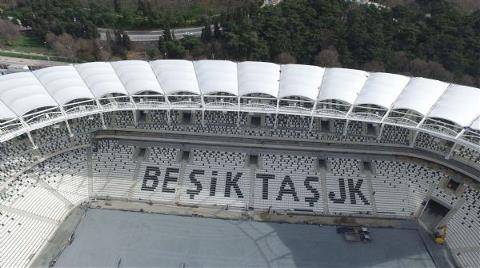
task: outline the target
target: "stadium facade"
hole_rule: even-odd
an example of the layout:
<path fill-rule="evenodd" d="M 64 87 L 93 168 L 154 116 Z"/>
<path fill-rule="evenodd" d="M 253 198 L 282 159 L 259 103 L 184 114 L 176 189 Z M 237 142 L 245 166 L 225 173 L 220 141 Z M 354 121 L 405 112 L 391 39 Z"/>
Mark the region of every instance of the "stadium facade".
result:
<path fill-rule="evenodd" d="M 0 231 L 6 242 L 0 245 L 0 267 L 28 265 L 73 207 L 93 199 L 106 199 L 208 206 L 227 206 L 264 211 L 308 211 L 316 215 L 419 219 L 431 200 L 445 208 L 442 218 L 435 222 L 449 225 L 450 233 L 447 242 L 458 263 L 465 267 L 480 265 L 480 188 L 480 89 L 433 80 L 385 73 L 370 73 L 358 70 L 300 65 L 283 65 L 261 62 L 160 60 L 151 62 L 141 61 L 99 62 L 45 68 L 36 71 L 0 76 Z M 158 133 L 181 144 L 183 135 L 196 136 L 202 143 L 187 146 L 154 142 Z M 384 153 L 363 158 L 358 155 L 372 155 L 378 146 Z M 436 159 L 438 164 L 454 169 L 458 174 L 445 167 L 438 168 L 430 163 Z M 241 143 L 243 138 L 243 148 L 232 149 L 228 144 Z M 278 151 L 279 145 L 289 148 L 289 152 Z M 332 149 L 343 150 L 343 155 L 331 153 Z M 306 153 L 295 152 L 296 147 L 303 149 Z M 400 155 L 413 159 L 394 158 Z"/>

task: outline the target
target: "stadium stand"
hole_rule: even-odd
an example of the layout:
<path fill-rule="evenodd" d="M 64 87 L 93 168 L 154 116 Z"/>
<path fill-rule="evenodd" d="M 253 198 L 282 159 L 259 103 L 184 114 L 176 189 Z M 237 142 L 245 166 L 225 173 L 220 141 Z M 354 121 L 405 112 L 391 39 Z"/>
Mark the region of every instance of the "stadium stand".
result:
<path fill-rule="evenodd" d="M 448 170 L 414 158 L 369 157 L 328 154 L 324 155 L 221 147 L 195 146 L 189 149 L 171 144 L 143 144 L 95 137 L 99 130 L 135 130 L 139 133 L 165 133 L 229 137 L 233 142 L 237 138 L 269 139 L 292 142 L 315 142 L 333 147 L 345 145 L 382 146 L 388 153 L 388 148 L 412 149 L 421 154 L 448 159 L 455 166 L 457 162 L 480 171 L 480 122 L 479 89 L 427 79 L 335 68 L 327 69 L 312 66 L 271 64 L 268 68 L 257 62 L 197 61 L 160 60 L 152 62 L 133 61 L 90 63 L 48 68 L 33 72 L 0 76 L 0 242 L 0 267 L 27 266 L 65 218 L 72 208 L 91 199 L 116 199 L 200 206 L 212 206 L 282 212 L 310 212 L 317 215 L 416 219 L 431 199 L 450 209 L 443 221 L 449 228 L 447 243 L 459 265 L 463 267 L 480 267 L 480 190 L 476 181 L 464 178 L 456 191 L 446 187 L 450 179 L 458 177 Z M 66 85 L 56 85 L 46 77 L 58 75 L 70 82 Z M 127 75 L 131 68 L 141 68 L 143 75 Z"/>

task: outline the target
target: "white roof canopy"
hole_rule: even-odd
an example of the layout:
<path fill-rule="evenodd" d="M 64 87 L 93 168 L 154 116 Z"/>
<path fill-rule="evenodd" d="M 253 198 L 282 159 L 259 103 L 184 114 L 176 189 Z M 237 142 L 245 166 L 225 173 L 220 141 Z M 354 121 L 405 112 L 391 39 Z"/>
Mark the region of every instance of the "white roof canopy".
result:
<path fill-rule="evenodd" d="M 272 96 L 276 98 L 278 95 L 279 88 L 280 70 L 280 66 L 276 64 L 263 62 L 242 62 L 237 65 L 238 71 L 238 87 L 240 96 L 251 94 L 264 94 Z"/>
<path fill-rule="evenodd" d="M 96 62 L 68 66 L 52 67 L 30 72 L 17 73 L 0 76 L 0 120 L 14 119 L 31 111 L 48 107 L 58 107 L 79 99 L 98 99 L 114 93 L 130 96 L 146 91 L 176 95 L 185 92 L 192 95 L 226 93 L 236 96 L 243 96 L 249 94 L 264 94 L 281 99 L 297 96 L 313 101 L 336 100 L 355 105 L 375 105 L 388 109 L 409 109 L 429 118 L 438 118 L 452 122 L 460 126 L 480 130 L 480 89 L 476 88 L 451 84 L 424 78 L 411 78 L 399 75 L 383 73 L 369 73 L 358 70 L 336 68 L 326 69 L 315 66 L 290 64 L 281 66 L 273 63 L 253 62 L 210 61 L 206 60 L 195 62 L 183 60 L 159 60 L 148 63 L 144 61 Z"/>
<path fill-rule="evenodd" d="M 217 93 L 227 93 L 236 96 L 238 95 L 237 67 L 236 63 L 230 61 L 210 60 L 201 60 L 194 63 L 195 70 L 201 92 L 205 95 L 213 95 Z"/>
<path fill-rule="evenodd" d="M 294 96 L 298 96 L 306 98 L 315 101 L 318 95 L 320 85 L 321 86 L 324 73 L 324 69 L 316 66 L 304 65 L 288 64 L 290 65 L 282 65 L 281 67 L 280 82 L 278 98 L 284 98 Z"/>
<path fill-rule="evenodd" d="M 21 116 L 33 110 L 46 107 L 54 107 L 59 106 L 52 97 L 51 97 L 43 86 L 34 75 L 32 72 L 21 72 L 0 76 L 0 100 L 10 108 L 17 115 Z"/>
<path fill-rule="evenodd" d="M 12 119 L 18 117 L 2 102 L 0 102 L 0 120 L 5 120 Z"/>
<path fill-rule="evenodd" d="M 477 119 L 480 114 L 480 89 L 471 87 L 456 85 L 451 84 L 447 89 L 443 95 L 438 100 L 428 116 L 430 117 L 448 120 L 463 127 L 470 126 L 473 121 Z"/>
<path fill-rule="evenodd" d="M 120 61 L 111 63 L 113 67 L 124 86 L 128 92 L 132 95 L 138 94 L 146 91 L 155 92 L 163 95 L 164 94 L 154 73 L 148 62 L 144 61 L 134 60 L 128 61 Z"/>
<path fill-rule="evenodd" d="M 196 76 L 194 67 L 192 61 L 180 60 L 156 60 L 158 61 L 149 62 L 157 78 L 162 89 L 169 95 L 174 95 L 180 92 L 187 92 L 195 94 L 200 96 L 200 91 Z"/>
<path fill-rule="evenodd" d="M 472 129 L 480 131 L 480 115 L 472 124 L 470 127 Z"/>
<path fill-rule="evenodd" d="M 95 96 L 95 97 L 100 98 L 110 94 L 122 94 L 126 95 L 128 94 L 126 90 L 116 74 L 111 64 L 104 62 L 94 62 L 81 64 L 75 66 L 78 72 Z"/>
<path fill-rule="evenodd" d="M 425 116 L 434 104 L 447 88 L 450 84 L 436 80 L 421 78 L 412 78 L 405 89 L 402 92 L 393 105 L 392 109 L 404 109 L 413 110 L 424 116 Z"/>
<path fill-rule="evenodd" d="M 332 68 L 326 70 L 318 98 L 318 101 L 329 100 L 339 100 L 351 104 L 353 104 L 368 77 L 368 73 L 363 71 L 351 69 Z"/>
<path fill-rule="evenodd" d="M 368 104 L 375 105 L 388 109 L 396 99 L 405 87 L 410 79 L 410 78 L 405 76 L 386 73 L 372 73 L 368 78 L 358 96 L 355 102 L 356 105 Z"/>
<path fill-rule="evenodd" d="M 59 104 L 64 105 L 71 101 L 79 99 L 93 99 L 94 97 L 92 93 L 73 66 L 58 66 L 41 69 L 33 72 L 48 92 Z"/>

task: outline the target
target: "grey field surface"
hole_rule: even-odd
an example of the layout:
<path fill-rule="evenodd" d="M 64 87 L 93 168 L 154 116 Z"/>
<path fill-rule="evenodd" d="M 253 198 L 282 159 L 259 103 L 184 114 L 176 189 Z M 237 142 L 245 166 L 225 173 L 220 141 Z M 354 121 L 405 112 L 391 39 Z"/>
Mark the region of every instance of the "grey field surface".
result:
<path fill-rule="evenodd" d="M 73 243 L 59 257 L 56 267 L 237 267 L 420 267 L 435 267 L 416 230 L 404 229 L 370 228 L 373 242 L 369 243 L 355 242 L 346 242 L 336 231 L 335 226 L 322 226 L 295 224 L 286 224 L 246 221 L 237 221 L 118 211 L 94 209 L 90 209 L 78 227 Z"/>

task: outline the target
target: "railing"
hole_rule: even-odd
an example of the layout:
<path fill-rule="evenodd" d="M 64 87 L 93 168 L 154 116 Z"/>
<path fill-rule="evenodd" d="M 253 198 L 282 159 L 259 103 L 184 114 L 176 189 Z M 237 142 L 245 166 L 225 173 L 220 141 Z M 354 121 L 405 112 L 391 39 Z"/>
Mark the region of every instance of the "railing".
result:
<path fill-rule="evenodd" d="M 202 106 L 200 102 L 185 101 L 181 101 L 169 104 L 165 102 L 151 101 L 134 104 L 130 102 L 114 102 L 103 105 L 101 110 L 97 105 L 90 104 L 72 107 L 65 111 L 66 117 L 56 108 L 47 110 L 33 115 L 25 121 L 27 125 L 23 125 L 17 121 L 17 123 L 0 126 L 0 142 L 6 141 L 13 138 L 33 130 L 55 124 L 62 121 L 80 117 L 88 116 L 102 112 L 142 109 L 159 110 L 171 109 L 180 110 L 201 110 Z M 479 144 L 465 138 L 455 139 L 459 131 L 458 127 L 453 129 L 441 124 L 427 122 L 417 129 L 417 122 L 400 117 L 398 118 L 390 117 L 385 119 L 383 123 L 390 125 L 421 131 L 438 137 L 444 139 L 460 143 L 475 150 L 480 150 Z M 276 113 L 276 107 L 271 105 L 259 103 L 241 104 L 240 107 L 236 104 L 225 102 L 215 102 L 204 106 L 205 111 L 231 110 L 254 113 Z M 304 115 L 334 119 L 345 119 L 345 111 L 337 111 L 333 109 L 319 109 L 314 112 L 310 109 L 299 106 L 284 106 L 279 109 L 278 113 L 306 116 Z M 379 123 L 382 119 L 381 116 L 368 113 L 357 113 L 352 114 L 349 119 L 375 123 Z"/>
<path fill-rule="evenodd" d="M 10 132 L 14 132 L 22 129 L 23 127 L 23 125 L 19 122 L 18 121 L 16 122 L 9 123 L 7 122 L 4 126 L 0 126 L 0 136 L 6 134 Z"/>
<path fill-rule="evenodd" d="M 55 112 L 40 113 L 32 116 L 25 120 L 26 123 L 30 125 L 42 124 L 42 123 L 51 121 L 63 116 L 63 114 L 59 111 L 53 111 Z"/>
<path fill-rule="evenodd" d="M 419 122 L 417 122 L 408 118 L 402 117 L 389 117 L 385 119 L 385 122 L 395 123 L 396 124 L 400 124 L 408 126 L 417 126 Z"/>
<path fill-rule="evenodd" d="M 257 111 L 261 113 L 264 112 L 275 112 L 276 110 L 276 106 L 271 105 L 262 103 L 249 103 L 245 104 L 241 104 L 240 107 L 240 111 L 248 112 L 248 111 L 252 112 L 256 112 Z"/>
<path fill-rule="evenodd" d="M 350 119 L 356 119 L 365 120 L 377 123 L 381 121 L 383 117 L 379 115 L 366 112 L 355 112 L 350 114 Z"/>
<path fill-rule="evenodd" d="M 311 108 L 307 108 L 300 106 L 280 106 L 279 109 L 279 111 L 284 112 L 291 113 L 291 112 L 295 113 L 299 113 L 303 115 L 310 115 L 312 111 L 312 109 Z"/>
<path fill-rule="evenodd" d="M 112 102 L 102 105 L 104 111 L 107 112 L 119 110 L 130 110 L 135 109 L 135 107 L 133 103 L 129 102 Z"/>
<path fill-rule="evenodd" d="M 458 132 L 452 129 L 442 125 L 436 124 L 423 124 L 419 127 L 422 129 L 430 130 L 435 132 L 450 136 L 455 137 L 458 133 Z"/>
<path fill-rule="evenodd" d="M 165 102 L 155 101 L 142 101 L 144 102 L 135 103 L 137 109 L 150 110 L 156 110 L 154 109 L 162 110 L 167 109 L 169 108 L 169 104 Z"/>
<path fill-rule="evenodd" d="M 82 106 L 76 106 L 71 108 L 67 110 L 65 110 L 65 114 L 66 113 L 68 118 L 75 118 L 81 116 L 86 116 L 91 114 L 96 113 L 101 111 L 99 107 L 96 105 L 86 105 Z"/>
<path fill-rule="evenodd" d="M 322 115 L 328 116 L 343 117 L 345 117 L 347 113 L 346 111 L 337 110 L 333 109 L 316 109 L 313 114 L 317 116 L 324 116 Z"/>
<path fill-rule="evenodd" d="M 190 108 L 200 108 L 202 107 L 201 103 L 190 101 L 180 101 L 178 102 L 172 102 L 171 104 L 172 108 L 181 108 L 185 109 Z"/>
<path fill-rule="evenodd" d="M 205 103 L 205 108 L 207 108 L 213 110 L 225 110 L 223 109 L 232 110 L 237 110 L 238 105 L 237 103 L 221 102 L 208 102 L 210 103 Z"/>

